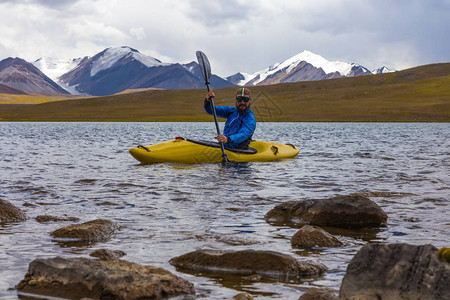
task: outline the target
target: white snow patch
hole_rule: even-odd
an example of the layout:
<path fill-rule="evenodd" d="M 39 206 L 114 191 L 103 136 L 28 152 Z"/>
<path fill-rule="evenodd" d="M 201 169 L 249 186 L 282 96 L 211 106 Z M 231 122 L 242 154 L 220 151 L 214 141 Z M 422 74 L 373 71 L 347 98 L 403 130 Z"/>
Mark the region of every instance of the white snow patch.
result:
<path fill-rule="evenodd" d="M 44 57 L 38 59 L 32 63 L 36 67 L 47 76 L 54 81 L 57 82 L 59 77 L 64 74 L 70 71 L 76 67 L 83 58 L 70 59 L 64 60 L 66 59 L 60 59 L 48 57 Z"/>
<path fill-rule="evenodd" d="M 395 72 L 394 70 L 391 70 L 385 66 L 382 67 L 377 69 L 376 69 L 371 72 L 374 74 L 381 74 Z"/>
<path fill-rule="evenodd" d="M 168 64 L 162 63 L 153 57 L 147 56 L 135 51 L 128 47 L 116 47 L 112 48 L 108 48 L 102 56 L 94 62 L 91 71 L 91 77 L 103 70 L 105 70 L 111 67 L 118 61 L 122 58 L 127 55 L 132 55 L 133 58 L 139 61 L 143 64 L 148 67 L 160 66 L 165 65 L 170 65 Z"/>
<path fill-rule="evenodd" d="M 244 85 L 255 77 L 257 77 L 252 75 L 254 74 L 250 74 L 241 72 L 241 73 L 243 76 L 245 78 L 236 83 L 237 85 L 242 86 Z"/>

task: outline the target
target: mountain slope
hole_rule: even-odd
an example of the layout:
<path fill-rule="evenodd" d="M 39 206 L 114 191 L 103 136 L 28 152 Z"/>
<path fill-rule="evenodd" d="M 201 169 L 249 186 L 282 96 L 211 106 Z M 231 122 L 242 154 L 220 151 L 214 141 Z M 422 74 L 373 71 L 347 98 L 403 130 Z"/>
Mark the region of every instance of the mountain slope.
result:
<path fill-rule="evenodd" d="M 316 80 L 344 77 L 352 77 L 373 74 L 369 70 L 357 64 L 341 62 L 337 61 L 331 62 L 321 56 L 306 50 L 280 63 L 275 64 L 266 69 L 250 74 L 238 73 L 228 77 L 226 79 L 238 85 L 263 85 L 280 83 Z"/>
<path fill-rule="evenodd" d="M 8 86 L 1 84 L 0 85 L 0 93 L 9 94 L 24 95 L 28 94 L 26 92 L 12 88 Z"/>
<path fill-rule="evenodd" d="M 38 68 L 22 59 L 10 57 L 0 61 L 0 83 L 4 85 L 15 89 L 29 92 L 49 94 L 68 94 L 68 92 L 62 88 L 38 69 Z"/>
<path fill-rule="evenodd" d="M 131 89 L 151 88 L 172 89 L 196 89 L 204 87 L 203 79 L 198 76 L 197 66 L 189 64 L 184 66 L 177 63 L 172 64 L 164 63 L 152 57 L 141 54 L 138 50 L 123 46 L 116 48 L 108 48 L 101 52 L 90 58 L 86 57 L 82 60 L 76 68 L 67 73 L 63 74 L 60 78 L 61 82 L 75 88 L 78 92 L 98 96 L 115 94 L 124 90 Z M 233 85 L 225 81 L 215 78 L 219 84 L 218 88 Z"/>

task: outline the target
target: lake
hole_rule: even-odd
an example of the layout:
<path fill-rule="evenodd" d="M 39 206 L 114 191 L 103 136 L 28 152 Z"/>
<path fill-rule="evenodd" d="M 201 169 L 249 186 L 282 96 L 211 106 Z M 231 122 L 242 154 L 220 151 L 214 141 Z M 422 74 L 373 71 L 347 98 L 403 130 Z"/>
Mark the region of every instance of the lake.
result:
<path fill-rule="evenodd" d="M 242 291 L 251 294 L 257 299 L 296 299 L 310 287 L 327 287 L 338 291 L 348 263 L 361 246 L 370 242 L 424 244 L 432 244 L 437 247 L 449 247 L 450 217 L 449 213 L 450 169 L 450 123 L 258 123 L 253 139 L 294 144 L 301 149 L 296 159 L 266 163 L 249 163 L 224 167 L 220 164 L 186 165 L 163 164 L 141 165 L 129 155 L 128 149 L 139 144 L 148 145 L 181 136 L 193 139 L 214 139 L 214 123 L 0 123 L 0 198 L 9 201 L 26 212 L 28 221 L 0 226 L 0 299 L 17 299 L 17 291 L 11 290 L 24 276 L 31 261 L 37 258 L 56 257 L 87 257 L 96 249 L 122 250 L 128 254 L 123 259 L 142 264 L 162 267 L 194 283 L 198 296 L 210 299 L 228 299 Z M 341 247 L 304 250 L 291 247 L 290 239 L 298 229 L 267 224 L 263 216 L 275 206 L 286 201 L 324 198 L 363 192 L 383 192 L 372 198 L 388 215 L 388 227 L 355 231 L 327 229 L 345 244 Z M 243 281 L 232 276 L 203 276 L 178 272 L 168 262 L 171 258 L 197 249 L 272 250 L 291 255 L 299 259 L 324 263 L 329 269 L 323 276 L 303 279 L 299 282 Z M 52 240 L 49 233 L 71 222 L 38 223 L 35 218 L 40 215 L 80 218 L 80 222 L 103 218 L 119 223 L 121 230 L 108 242 L 79 247 L 62 244 Z"/>

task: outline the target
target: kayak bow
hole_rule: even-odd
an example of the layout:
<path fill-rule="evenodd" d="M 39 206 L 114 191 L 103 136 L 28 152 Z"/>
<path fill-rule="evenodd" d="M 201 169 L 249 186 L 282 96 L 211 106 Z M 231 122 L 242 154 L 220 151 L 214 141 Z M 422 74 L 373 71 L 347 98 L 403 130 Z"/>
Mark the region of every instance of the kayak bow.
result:
<path fill-rule="evenodd" d="M 163 162 L 192 164 L 211 163 L 217 163 L 222 161 L 222 154 L 220 144 L 216 142 L 204 141 L 196 141 L 177 137 L 176 139 L 149 146 L 138 146 L 129 150 L 130 154 L 136 159 L 142 163 L 159 163 Z M 290 144 L 283 144 L 260 141 L 252 141 L 249 146 L 249 149 L 233 149 L 225 147 L 225 151 L 229 161 L 240 162 L 266 162 L 295 157 L 299 152 L 298 148 Z"/>

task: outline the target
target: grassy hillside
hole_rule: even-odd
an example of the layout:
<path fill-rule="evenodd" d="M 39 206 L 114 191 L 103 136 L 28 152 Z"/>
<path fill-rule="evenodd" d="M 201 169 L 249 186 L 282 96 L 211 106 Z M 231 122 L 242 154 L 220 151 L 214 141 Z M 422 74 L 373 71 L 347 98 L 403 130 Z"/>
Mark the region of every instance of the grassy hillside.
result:
<path fill-rule="evenodd" d="M 253 101 L 252 107 L 258 121 L 411 121 L 450 122 L 450 63 L 423 66 L 394 73 L 318 81 L 290 83 L 252 87 Z M 0 120 L 7 121 L 211 121 L 212 117 L 204 114 L 202 104 L 206 90 L 147 90 L 141 92 L 121 94 L 103 97 L 49 102 L 40 104 L 0 105 Z M 234 95 L 236 87 L 215 90 L 217 98 L 215 102 L 219 105 L 234 105 Z"/>

